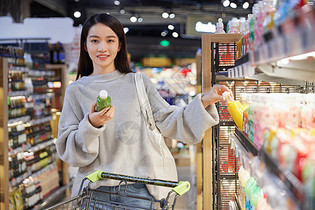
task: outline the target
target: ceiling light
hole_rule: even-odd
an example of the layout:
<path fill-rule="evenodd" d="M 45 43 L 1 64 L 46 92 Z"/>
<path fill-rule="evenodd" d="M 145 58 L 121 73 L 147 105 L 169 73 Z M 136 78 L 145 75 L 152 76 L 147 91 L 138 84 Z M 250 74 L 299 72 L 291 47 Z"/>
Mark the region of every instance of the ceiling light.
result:
<path fill-rule="evenodd" d="M 120 1 L 116 0 L 114 2 L 114 3 L 117 7 L 118 6 L 120 5 Z"/>
<path fill-rule="evenodd" d="M 175 27 L 174 26 L 170 24 L 169 26 L 168 24 L 168 29 L 170 30 L 174 30 Z"/>
<path fill-rule="evenodd" d="M 141 17 L 139 17 L 138 20 L 138 22 L 143 22 L 143 18 Z"/>
<path fill-rule="evenodd" d="M 75 11 L 74 13 L 74 17 L 77 18 L 81 17 L 81 13 L 79 11 Z"/>
<path fill-rule="evenodd" d="M 172 13 L 168 16 L 172 19 L 175 18 L 175 14 L 173 13 Z"/>
<path fill-rule="evenodd" d="M 224 0 L 223 5 L 224 7 L 228 7 L 230 5 L 230 1 L 228 0 Z"/>
<path fill-rule="evenodd" d="M 175 39 L 176 38 L 180 35 L 176 32 L 173 32 L 172 35 Z"/>
<path fill-rule="evenodd" d="M 165 29 L 162 33 L 161 31 L 161 36 L 165 37 L 168 33 L 167 29 L 166 31 Z"/>
<path fill-rule="evenodd" d="M 162 15 L 162 17 L 166 19 L 167 17 L 168 19 L 169 15 L 167 12 L 163 12 Z"/>
<path fill-rule="evenodd" d="M 233 7 L 233 9 L 237 8 L 236 2 L 235 4 L 233 1 L 230 5 L 232 9 Z"/>
<path fill-rule="evenodd" d="M 243 9 L 248 9 L 249 5 L 249 3 L 248 2 L 244 2 L 243 7 L 242 5 Z"/>
<path fill-rule="evenodd" d="M 138 19 L 134 16 L 131 16 L 130 19 L 131 22 L 135 23 L 137 20 Z"/>
<path fill-rule="evenodd" d="M 124 27 L 123 29 L 125 34 L 129 31 L 129 28 L 128 27 Z"/>
<path fill-rule="evenodd" d="M 206 23 L 207 24 L 200 22 L 202 21 L 198 21 L 195 26 L 195 30 L 198 32 L 207 32 L 214 33 L 216 30 L 216 26 L 210 22 Z"/>
<path fill-rule="evenodd" d="M 126 11 L 123 9 L 121 9 L 120 12 L 120 14 L 125 14 Z"/>

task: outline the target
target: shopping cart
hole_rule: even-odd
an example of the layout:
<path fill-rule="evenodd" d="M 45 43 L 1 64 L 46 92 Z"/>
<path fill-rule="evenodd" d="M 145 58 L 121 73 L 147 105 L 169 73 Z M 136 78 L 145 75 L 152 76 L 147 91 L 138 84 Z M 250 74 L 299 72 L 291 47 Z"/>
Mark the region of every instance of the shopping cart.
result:
<path fill-rule="evenodd" d="M 57 204 L 47 209 L 49 210 L 62 209 L 86 209 L 84 210 L 93 209 L 113 209 L 117 210 L 122 209 L 126 210 L 145 209 L 163 209 L 161 210 L 170 209 L 174 209 L 177 197 L 182 195 L 187 192 L 190 188 L 190 184 L 188 181 L 184 181 L 176 182 L 156 179 L 140 178 L 141 177 L 124 176 L 126 175 L 107 173 L 99 170 L 87 176 L 82 180 L 79 192 L 79 195 Z M 147 198 L 142 196 L 131 195 L 125 190 L 120 190 L 120 187 L 124 185 L 127 187 L 128 183 L 140 183 L 144 184 L 153 185 L 172 188 L 169 192 L 166 197 L 160 200 Z M 151 203 L 149 208 L 145 208 L 128 204 L 123 204 L 117 201 L 117 199 L 113 200 L 105 201 L 101 199 L 96 199 L 93 195 L 94 191 L 105 195 L 112 195 L 123 198 L 126 197 L 134 199 L 146 200 Z M 120 181 L 117 190 L 111 191 L 102 191 L 90 188 L 90 184 L 101 179 L 112 179 Z M 83 188 L 84 182 L 88 180 L 89 181 L 88 185 Z"/>

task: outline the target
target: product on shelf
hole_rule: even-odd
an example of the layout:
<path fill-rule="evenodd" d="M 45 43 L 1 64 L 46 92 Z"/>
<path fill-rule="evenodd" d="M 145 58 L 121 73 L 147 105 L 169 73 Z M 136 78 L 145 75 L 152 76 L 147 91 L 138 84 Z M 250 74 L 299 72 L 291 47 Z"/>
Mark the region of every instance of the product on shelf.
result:
<path fill-rule="evenodd" d="M 223 22 L 221 18 L 219 18 L 217 23 L 216 24 L 216 32 L 214 33 L 219 34 L 225 34 Z"/>
<path fill-rule="evenodd" d="M 10 191 L 5 193 L 9 193 L 9 206 L 15 210 L 22 209 L 33 209 L 37 205 L 43 201 L 42 192 L 47 198 L 59 185 L 59 175 L 56 163 L 58 157 L 56 152 L 50 122 L 51 118 L 51 102 L 53 94 L 49 92 L 47 84 L 48 80 L 54 75 L 54 71 L 47 71 L 44 69 L 46 62 L 45 56 L 34 56 L 32 55 L 20 56 L 17 61 L 17 55 L 12 55 L 8 62 L 9 64 L 7 69 L 2 69 L 2 71 L 8 71 L 8 103 L 8 155 L 8 167 L 9 175 L 6 181 L 9 185 Z M 45 175 L 40 177 L 41 173 Z M 36 70 L 28 68 L 35 68 Z"/>
<path fill-rule="evenodd" d="M 241 101 L 236 101 L 232 99 L 232 96 L 230 92 L 225 92 L 221 95 L 224 97 L 228 104 L 227 110 L 228 110 L 237 126 L 237 128 L 238 126 L 241 130 L 243 126 L 243 118 L 244 106 L 239 102 Z"/>

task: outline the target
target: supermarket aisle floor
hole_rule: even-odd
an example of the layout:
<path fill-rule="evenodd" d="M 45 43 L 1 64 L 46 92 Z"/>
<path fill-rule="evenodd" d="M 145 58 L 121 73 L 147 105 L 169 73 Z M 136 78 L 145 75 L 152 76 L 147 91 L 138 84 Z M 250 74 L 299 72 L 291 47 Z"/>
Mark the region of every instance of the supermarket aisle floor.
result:
<path fill-rule="evenodd" d="M 178 166 L 177 168 L 179 181 L 189 181 L 191 185 L 191 187 L 189 191 L 185 194 L 182 196 L 178 197 L 176 202 L 175 209 L 176 210 L 195 210 L 196 208 L 196 191 L 195 182 L 196 184 L 195 178 L 195 174 L 191 167 L 189 166 Z"/>

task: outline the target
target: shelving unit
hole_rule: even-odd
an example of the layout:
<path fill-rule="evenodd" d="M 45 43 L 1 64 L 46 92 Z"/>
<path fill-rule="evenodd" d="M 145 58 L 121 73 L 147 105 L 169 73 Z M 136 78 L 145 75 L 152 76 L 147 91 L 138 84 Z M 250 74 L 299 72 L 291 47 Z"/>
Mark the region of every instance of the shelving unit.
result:
<path fill-rule="evenodd" d="M 265 43 L 252 52 L 239 59 L 234 68 L 230 68 L 228 71 L 229 78 L 238 78 L 240 77 L 268 81 L 279 82 L 285 84 L 300 84 L 305 85 L 304 81 L 315 82 L 315 72 L 314 68 L 315 64 L 315 41 L 314 39 L 315 31 L 314 27 L 310 27 L 315 23 L 315 9 L 310 6 L 305 6 L 280 25 L 265 33 L 263 37 Z"/>
<path fill-rule="evenodd" d="M 315 70 L 314 72 L 315 60 L 315 42 L 314 38 L 315 32 L 314 28 L 304 22 L 315 23 L 315 11 L 313 7 L 304 7 L 283 23 L 283 24 L 264 34 L 265 42 L 262 46 L 247 55 L 236 61 L 236 66 L 227 70 L 229 79 L 254 79 L 258 81 L 266 81 L 286 84 L 296 86 L 293 89 L 288 86 L 285 88 L 281 87 L 279 92 L 292 92 L 307 93 L 314 92 Z M 304 184 L 287 168 L 285 168 L 267 153 L 264 148 L 258 149 L 255 146 L 242 131 L 236 128 L 234 135 L 241 145 L 246 149 L 248 153 L 259 158 L 271 175 L 276 177 L 280 184 L 284 187 L 299 209 L 314 209 L 314 195 L 307 195 Z M 289 26 L 293 31 L 287 30 Z"/>
<path fill-rule="evenodd" d="M 46 64 L 45 68 L 49 70 L 51 70 L 55 72 L 55 77 L 51 80 L 55 82 L 57 81 L 61 83 L 60 84 L 61 86 L 57 88 L 52 88 L 55 95 L 53 102 L 53 108 L 57 108 L 56 109 L 61 111 L 61 110 L 63 103 L 66 87 L 68 86 L 67 75 L 67 65 L 63 64 Z"/>
<path fill-rule="evenodd" d="M 242 36 L 238 34 L 203 34 L 202 37 L 202 92 L 207 92 L 217 80 L 216 76 L 221 77 L 213 72 L 220 74 L 227 75 L 227 69 L 234 66 L 234 52 L 235 44 Z M 218 195 L 213 192 L 227 192 L 224 186 L 223 180 L 226 177 L 222 176 L 222 188 L 221 190 L 220 168 L 215 168 L 221 164 L 218 152 L 220 152 L 220 147 L 218 144 L 220 132 L 217 126 L 216 128 L 207 130 L 204 138 L 202 142 L 202 166 L 203 170 L 202 174 L 203 190 L 202 189 L 203 194 L 202 205 L 196 205 L 201 206 L 201 208 L 205 210 L 218 208 Z M 228 57 L 219 58 L 219 53 L 215 53 L 213 49 L 214 44 L 218 44 L 219 43 L 225 45 L 225 47 L 232 47 L 234 49 L 229 52 L 225 52 Z M 231 125 L 232 121 L 222 121 L 219 125 Z M 219 66 L 219 63 L 214 63 L 215 58 L 226 64 L 223 66 Z M 235 179 L 235 173 L 230 176 L 226 173 L 225 176 L 230 178 Z M 228 151 L 228 146 L 221 145 Z M 225 141 L 223 138 L 222 140 L 223 144 Z M 233 195 L 228 195 L 234 197 L 234 192 Z M 230 61 L 232 57 L 233 62 Z M 231 43 L 235 43 L 230 46 Z M 236 166 L 235 162 L 233 166 Z"/>
<path fill-rule="evenodd" d="M 8 108 L 7 100 L 8 94 L 8 71 L 4 71 L 2 70 L 7 69 L 8 65 L 7 59 L 0 58 L 0 68 L 2 69 L 0 72 L 0 98 L 3 103 L 0 103 L 0 191 L 0 195 L 1 209 L 9 209 L 9 183 L 8 179 L 9 175 L 9 171 L 8 150 Z"/>
<path fill-rule="evenodd" d="M 256 156 L 260 157 L 263 162 L 264 162 L 266 166 L 275 176 L 279 178 L 295 198 L 295 199 L 298 203 L 298 206 L 302 209 L 303 209 L 303 205 L 305 202 L 305 192 L 303 184 L 287 169 L 280 166 L 263 148 L 259 149 L 257 149 L 244 133 L 237 128 L 236 128 L 235 132 L 234 136 L 235 135 L 244 148 L 254 156 Z"/>
<path fill-rule="evenodd" d="M 50 101 L 55 97 L 42 85 L 48 80 L 44 79 L 55 75 L 59 79 L 63 77 L 60 73 L 56 75 L 50 70 L 30 70 L 24 66 L 9 65 L 8 61 L 12 62 L 14 59 L 0 57 L 0 79 L 1 83 L 0 92 L 0 98 L 3 102 L 0 106 L 1 111 L 0 120 L 1 118 L 0 141 L 0 167 L 1 209 L 10 209 L 13 194 L 9 193 L 11 187 L 17 187 L 30 176 L 35 177 L 40 180 L 41 185 L 31 192 L 22 191 L 23 197 L 32 196 L 40 196 L 41 193 L 44 199 L 52 200 L 54 198 L 62 199 L 64 195 L 64 191 L 56 190 L 59 186 L 60 179 L 57 164 L 58 158 L 56 154 L 54 142 L 56 139 L 52 138 L 51 122 L 53 118 L 49 107 Z M 34 90 L 27 89 L 31 87 L 26 87 L 26 79 L 12 79 L 13 75 L 18 73 L 21 74 L 26 74 L 26 76 L 33 85 Z M 57 66 L 48 66 L 51 68 L 57 68 L 57 71 L 65 73 L 65 65 L 59 65 Z M 32 203 L 32 205 L 41 205 L 43 208 L 47 203 L 44 204 L 40 202 Z M 47 178 L 47 173 L 49 174 L 50 182 L 44 182 Z M 19 82 L 22 84 L 13 84 L 11 81 Z M 13 103 L 15 107 L 9 108 Z M 15 88 L 21 87 L 20 90 Z M 63 97 L 62 93 L 59 97 Z"/>

